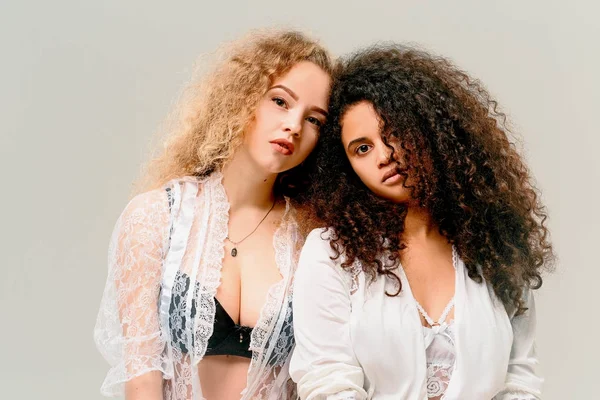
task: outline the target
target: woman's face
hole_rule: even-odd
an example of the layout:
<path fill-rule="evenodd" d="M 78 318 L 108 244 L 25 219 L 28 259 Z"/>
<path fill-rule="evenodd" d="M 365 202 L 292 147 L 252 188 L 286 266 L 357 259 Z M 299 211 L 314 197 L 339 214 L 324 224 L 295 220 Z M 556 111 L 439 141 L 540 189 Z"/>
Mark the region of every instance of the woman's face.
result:
<path fill-rule="evenodd" d="M 397 203 L 409 202 L 411 191 L 404 186 L 404 177 L 396 172 L 398 162 L 391 159 L 392 150 L 389 146 L 393 146 L 395 159 L 400 159 L 400 153 L 401 149 L 398 141 L 388 141 L 389 145 L 384 144 L 381 134 L 380 119 L 371 103 L 364 101 L 351 106 L 345 113 L 341 121 L 342 129 L 341 139 L 347 156 L 353 169 L 360 179 L 372 192 L 381 197 Z"/>
<path fill-rule="evenodd" d="M 284 75 L 274 81 L 261 100 L 257 108 L 254 120 L 244 138 L 244 146 L 251 158 L 261 167 L 269 173 L 279 173 L 292 169 L 304 161 L 316 145 L 319 135 L 319 131 L 326 119 L 329 93 L 331 81 L 330 76 L 318 66 L 310 62 L 305 61 L 297 64 Z"/>

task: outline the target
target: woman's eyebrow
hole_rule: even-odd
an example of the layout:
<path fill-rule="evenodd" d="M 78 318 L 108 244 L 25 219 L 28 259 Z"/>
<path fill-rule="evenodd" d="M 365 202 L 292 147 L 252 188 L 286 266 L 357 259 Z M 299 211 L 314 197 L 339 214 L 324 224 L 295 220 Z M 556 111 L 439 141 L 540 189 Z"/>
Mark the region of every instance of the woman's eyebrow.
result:
<path fill-rule="evenodd" d="M 347 149 L 349 150 L 352 145 L 358 142 L 361 142 L 367 140 L 367 138 L 365 137 L 361 137 L 356 139 L 355 139 L 349 142 Z"/>
<path fill-rule="evenodd" d="M 272 87 L 268 90 L 277 89 L 275 88 L 281 89 L 288 93 L 296 102 L 299 98 L 298 95 L 289 88 L 283 85 L 276 85 Z M 321 114 L 325 117 L 329 116 L 328 115 L 327 111 L 317 106 L 311 106 L 310 110 L 317 112 Z"/>

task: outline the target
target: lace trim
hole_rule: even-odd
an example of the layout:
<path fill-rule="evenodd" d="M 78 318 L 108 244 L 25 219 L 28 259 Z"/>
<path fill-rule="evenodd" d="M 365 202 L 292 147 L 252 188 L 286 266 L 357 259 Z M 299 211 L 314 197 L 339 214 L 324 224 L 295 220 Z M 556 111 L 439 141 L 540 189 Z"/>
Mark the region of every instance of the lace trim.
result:
<path fill-rule="evenodd" d="M 351 286 L 350 293 L 351 295 L 355 293 L 359 288 L 359 276 L 363 269 L 362 263 L 358 260 L 356 260 L 353 265 L 350 272 L 351 274 Z"/>
<path fill-rule="evenodd" d="M 457 252 L 455 247 L 453 245 L 452 247 L 452 261 L 454 269 L 457 270 L 457 268 L 459 260 L 458 252 Z"/>
<path fill-rule="evenodd" d="M 294 258 L 296 253 L 294 247 L 296 243 L 295 237 L 296 229 L 295 221 L 291 217 L 291 206 L 289 201 L 286 197 L 286 208 L 280 224 L 273 236 L 273 243 L 276 264 L 282 277 L 280 281 L 274 284 L 269 288 L 266 301 L 261 309 L 258 321 L 252 332 L 250 349 L 254 352 L 248 374 L 248 382 L 263 382 L 259 389 L 249 386 L 243 393 L 245 399 L 247 394 L 254 398 L 267 398 L 269 394 L 275 391 L 274 386 L 286 386 L 274 373 L 271 380 L 259 379 L 260 375 L 274 368 L 282 368 L 287 362 L 294 343 L 293 339 L 291 282 Z M 274 337 L 275 341 L 269 342 Z"/>
<path fill-rule="evenodd" d="M 197 368 L 194 368 L 204 355 L 211 332 L 215 309 L 214 304 L 208 305 L 202 295 L 201 285 L 214 279 L 214 275 L 208 272 L 211 268 L 212 260 L 209 254 L 215 237 L 218 241 L 218 231 L 209 220 L 213 215 L 212 208 L 218 208 L 221 200 L 210 183 L 221 178 L 217 173 L 202 179 L 194 177 L 185 177 L 175 180 L 172 185 L 174 202 L 171 206 L 172 240 L 166 260 L 162 283 L 161 315 L 166 313 L 170 324 L 162 324 L 169 329 L 171 345 L 166 348 L 172 359 L 174 379 L 164 381 L 163 391 L 166 399 L 175 400 L 189 399 L 195 396 L 202 396 Z M 191 266 L 189 286 L 176 281 L 175 277 L 187 264 Z M 194 232 L 195 223 L 199 226 L 198 233 Z M 217 274 L 217 287 L 219 279 Z M 174 298 L 180 299 L 174 302 Z"/>
<path fill-rule="evenodd" d="M 206 253 L 204 257 L 203 270 L 201 275 L 201 284 L 198 295 L 198 307 L 200 312 L 196 313 L 194 328 L 194 365 L 200 361 L 206 352 L 208 341 L 213 332 L 215 313 L 216 309 L 214 300 L 221 278 L 222 265 L 225 252 L 224 243 L 228 234 L 229 204 L 222 181 L 223 175 L 219 172 L 215 172 L 207 178 L 202 187 L 202 195 L 200 201 L 204 201 L 201 228 L 198 239 L 202 240 L 206 238 L 206 228 L 211 234 L 208 245 L 198 244 L 194 269 L 191 276 L 197 276 L 197 268 L 201 261 L 202 249 L 206 246 Z M 194 290 L 189 290 L 189 295 L 193 296 Z"/>
<path fill-rule="evenodd" d="M 173 294 L 173 286 L 175 277 L 187 246 L 187 240 L 193 219 L 193 211 L 190 204 L 190 199 L 183 200 L 181 185 L 178 181 L 167 187 L 167 195 L 169 203 L 170 219 L 169 236 L 169 247 L 163 262 L 163 271 L 161 283 L 161 288 L 159 313 L 161 320 L 161 329 L 166 332 L 165 337 L 170 338 L 171 325 L 175 320 L 171 320 L 169 309 L 171 298 Z M 176 229 L 175 224 L 176 219 L 180 221 Z M 169 374 L 168 378 L 172 378 L 172 374 Z M 167 345 L 167 352 L 169 348 Z"/>
<path fill-rule="evenodd" d="M 448 303 L 442 313 L 438 321 L 439 322 L 434 322 L 432 318 L 428 314 L 415 298 L 415 302 L 416 306 L 430 327 L 441 326 L 447 323 L 445 321 L 450 312 L 454 305 L 454 297 Z"/>
<path fill-rule="evenodd" d="M 259 318 L 252 332 L 250 350 L 257 351 L 263 347 L 270 332 L 274 317 L 278 314 L 282 304 L 281 299 L 281 295 L 287 283 L 290 267 L 290 245 L 287 239 L 285 230 L 286 226 L 285 222 L 289 208 L 289 204 L 286 200 L 286 209 L 280 225 L 274 234 L 273 242 L 276 264 L 283 278 L 271 286 L 268 291 L 266 301 L 260 312 Z"/>

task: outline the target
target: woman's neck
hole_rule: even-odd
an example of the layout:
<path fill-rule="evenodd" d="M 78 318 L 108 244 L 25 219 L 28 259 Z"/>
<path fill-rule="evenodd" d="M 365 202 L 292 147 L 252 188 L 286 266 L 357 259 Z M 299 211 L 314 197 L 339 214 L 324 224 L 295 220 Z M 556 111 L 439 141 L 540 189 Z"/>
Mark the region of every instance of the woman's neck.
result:
<path fill-rule="evenodd" d="M 407 243 L 414 242 L 420 242 L 425 240 L 438 239 L 442 236 L 439 232 L 439 229 L 432 219 L 430 213 L 425 209 L 417 207 L 409 207 L 404 223 L 404 229 L 402 235 L 403 241 Z"/>
<path fill-rule="evenodd" d="M 249 160 L 242 148 L 222 169 L 223 179 L 223 183 L 228 199 L 231 211 L 235 211 L 242 208 L 255 208 L 266 209 L 270 208 L 274 200 L 273 188 L 278 174 L 267 173 Z"/>

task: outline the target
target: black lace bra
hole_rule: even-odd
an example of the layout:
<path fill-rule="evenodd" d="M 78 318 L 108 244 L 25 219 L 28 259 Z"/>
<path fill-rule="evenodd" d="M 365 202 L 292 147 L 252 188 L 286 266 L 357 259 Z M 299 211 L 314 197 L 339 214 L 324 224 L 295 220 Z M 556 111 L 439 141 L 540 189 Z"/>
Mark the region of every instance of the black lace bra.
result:
<path fill-rule="evenodd" d="M 220 355 L 233 355 L 248 358 L 252 358 L 252 352 L 249 350 L 252 327 L 237 325 L 215 297 L 215 316 L 212 334 L 208 340 L 205 356 Z M 178 347 L 184 353 L 188 353 L 187 344 L 187 335 L 190 330 L 186 329 L 186 317 L 177 312 L 181 305 L 182 297 L 186 296 L 189 290 L 190 282 L 190 277 L 183 273 L 178 272 L 175 281 L 175 286 L 183 287 L 185 289 L 181 293 L 173 294 L 169 310 L 171 331 L 174 345 Z M 196 314 L 196 302 L 194 298 L 192 303 L 190 316 L 192 321 Z M 173 319 L 176 316 L 181 319 L 181 324 L 175 324 Z M 193 345 L 194 338 L 192 336 L 191 341 Z"/>
<path fill-rule="evenodd" d="M 205 356 L 218 355 L 234 355 L 252 359 L 252 353 L 249 349 L 252 328 L 236 324 L 215 297 L 215 316 L 212 335 L 208 340 Z M 190 277 L 178 270 L 173 287 L 184 287 L 178 293 L 172 295 L 169 310 L 169 322 L 172 344 L 185 354 L 188 353 L 187 343 L 194 344 L 194 337 L 187 339 L 191 331 L 187 326 L 188 322 L 185 313 L 181 311 L 182 306 L 182 299 L 186 297 L 189 291 Z M 294 343 L 293 332 L 293 326 L 291 322 L 291 299 L 287 299 L 286 317 L 290 322 L 282 328 L 281 334 L 285 333 L 285 354 L 290 353 Z M 285 360 L 281 358 L 281 354 L 275 353 L 268 361 L 269 365 L 281 365 Z M 192 322 L 196 314 L 196 301 L 194 297 L 191 304 L 190 317 Z M 167 194 L 170 210 L 174 201 L 171 195 L 171 188 L 166 188 Z M 199 290 L 199 284 L 196 282 L 195 289 Z"/>

